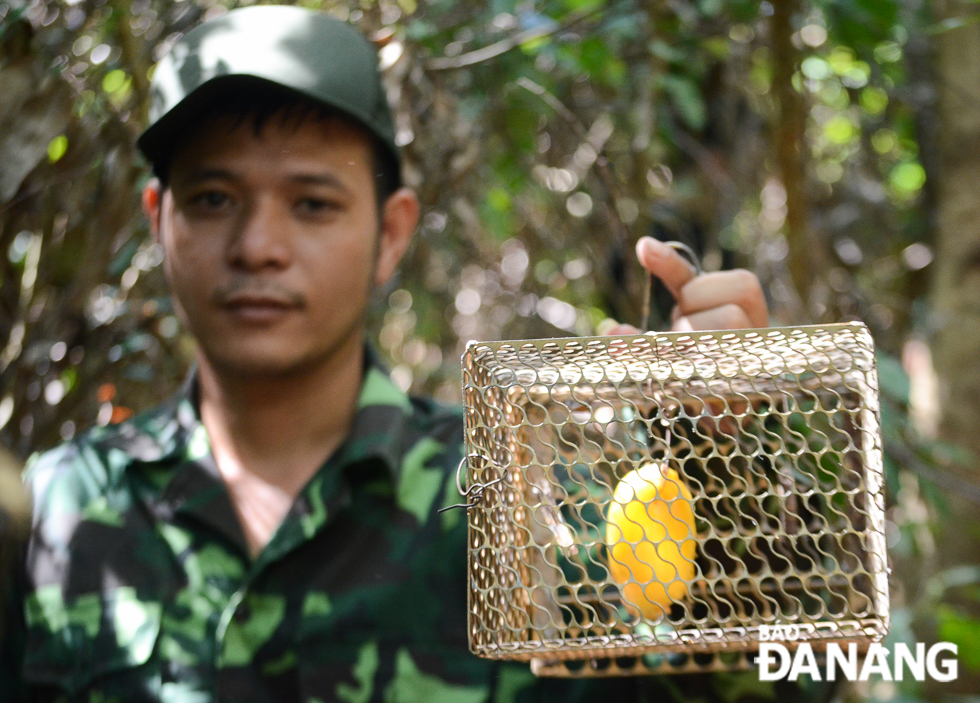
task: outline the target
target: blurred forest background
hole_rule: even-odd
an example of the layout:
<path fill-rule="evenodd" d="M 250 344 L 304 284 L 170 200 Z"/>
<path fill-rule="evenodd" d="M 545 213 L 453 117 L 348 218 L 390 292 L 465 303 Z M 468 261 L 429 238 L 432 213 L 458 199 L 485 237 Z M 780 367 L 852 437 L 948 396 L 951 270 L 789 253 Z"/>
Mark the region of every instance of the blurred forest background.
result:
<path fill-rule="evenodd" d="M 372 330 L 399 386 L 454 402 L 460 395 L 458 359 L 466 340 L 591 335 L 607 316 L 638 325 L 644 280 L 631 250 L 642 234 L 686 242 L 700 254 L 707 271 L 741 266 L 757 272 L 766 289 L 774 325 L 863 319 L 878 343 L 888 494 L 888 539 L 892 562 L 892 641 L 945 640 L 959 644 L 960 680 L 951 684 L 875 681 L 842 687 L 839 700 L 980 700 L 980 645 L 980 464 L 980 304 L 980 5 L 974 0 L 656 0 L 488 0 L 306 0 L 300 3 L 352 21 L 377 41 L 411 184 L 419 190 L 424 218 L 397 280 L 376 297 Z M 0 444 L 21 460 L 95 425 L 117 422 L 169 395 L 185 374 L 194 352 L 168 302 L 160 261 L 139 208 L 139 192 L 149 175 L 133 145 L 145 119 L 152 66 L 184 31 L 241 3 L 216 0 L 0 1 Z"/>

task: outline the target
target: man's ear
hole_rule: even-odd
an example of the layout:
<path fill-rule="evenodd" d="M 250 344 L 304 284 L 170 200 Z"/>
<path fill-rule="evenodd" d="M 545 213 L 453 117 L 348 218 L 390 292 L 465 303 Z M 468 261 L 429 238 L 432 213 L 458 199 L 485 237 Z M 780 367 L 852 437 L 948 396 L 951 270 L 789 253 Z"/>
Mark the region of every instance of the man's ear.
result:
<path fill-rule="evenodd" d="M 163 195 L 163 189 L 158 178 L 153 177 L 145 186 L 142 193 L 142 204 L 143 210 L 149 222 L 151 232 L 155 241 L 159 242 L 161 207 Z"/>
<path fill-rule="evenodd" d="M 384 204 L 381 215 L 381 229 L 375 275 L 375 284 L 380 287 L 387 283 L 393 274 L 400 260 L 407 249 L 419 218 L 420 205 L 415 192 L 408 188 L 401 188 L 391 195 Z"/>

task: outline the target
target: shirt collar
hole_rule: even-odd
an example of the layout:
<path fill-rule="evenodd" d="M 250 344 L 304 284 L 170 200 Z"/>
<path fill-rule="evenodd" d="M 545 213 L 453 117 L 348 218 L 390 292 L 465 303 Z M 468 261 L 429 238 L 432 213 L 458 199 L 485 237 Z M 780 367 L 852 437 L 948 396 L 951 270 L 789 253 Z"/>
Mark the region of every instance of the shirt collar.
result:
<path fill-rule="evenodd" d="M 351 431 L 335 455 L 343 467 L 376 459 L 382 464 L 388 477 L 396 483 L 403 455 L 407 449 L 408 421 L 413 412 L 412 401 L 390 378 L 386 369 L 371 346 L 365 345 L 364 372 Z M 199 415 L 199 388 L 197 370 L 193 368 L 175 395 L 159 406 L 117 426 L 113 445 L 140 463 L 152 463 L 183 459 L 198 459 L 210 453 L 210 442 Z"/>

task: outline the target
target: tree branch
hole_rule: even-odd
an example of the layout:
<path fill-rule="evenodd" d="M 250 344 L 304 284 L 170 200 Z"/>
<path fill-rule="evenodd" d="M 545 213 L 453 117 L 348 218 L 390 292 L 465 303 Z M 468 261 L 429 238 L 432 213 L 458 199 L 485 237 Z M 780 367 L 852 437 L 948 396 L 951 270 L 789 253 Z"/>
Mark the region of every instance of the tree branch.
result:
<path fill-rule="evenodd" d="M 609 161 L 603 153 L 603 144 L 596 144 L 589 137 L 589 131 L 577 116 L 558 98 L 542 86 L 525 77 L 521 77 L 516 80 L 517 85 L 538 96 L 562 117 L 581 141 L 590 144 L 595 150 L 597 155 L 593 165 L 600 180 L 604 187 L 606 196 L 606 205 L 619 245 L 626 251 L 632 241 L 631 233 L 619 214 L 617 203 L 621 196 L 621 189 L 614 175 Z M 648 272 L 645 286 L 641 326 L 646 326 L 649 317 L 651 280 Z"/>
<path fill-rule="evenodd" d="M 141 64 L 139 58 L 139 52 L 130 26 L 131 16 L 128 2 L 113 2 L 114 10 L 120 14 L 116 35 L 121 52 L 122 63 L 129 68 L 129 74 L 132 79 L 132 84 L 137 96 L 136 117 L 138 123 L 142 124 L 145 120 L 149 107 L 149 81 L 147 77 L 146 70 Z"/>
<path fill-rule="evenodd" d="M 778 105 L 778 120 L 775 149 L 778 167 L 786 195 L 786 237 L 789 247 L 788 265 L 792 281 L 804 304 L 808 303 L 813 274 L 811 260 L 815 255 L 807 240 L 807 217 L 804 184 L 803 137 L 805 115 L 801 97 L 791 82 L 798 63 L 798 56 L 791 40 L 793 32 L 792 19 L 797 7 L 796 0 L 774 0 L 771 27 L 774 61 L 773 89 Z"/>
<path fill-rule="evenodd" d="M 567 30 L 579 23 L 599 13 L 601 9 L 595 9 L 585 12 L 573 13 L 565 22 L 533 28 L 519 32 L 495 43 L 482 48 L 453 57 L 441 57 L 429 59 L 426 63 L 426 68 L 437 71 L 450 70 L 466 67 L 493 59 L 529 41 L 548 36 Z"/>

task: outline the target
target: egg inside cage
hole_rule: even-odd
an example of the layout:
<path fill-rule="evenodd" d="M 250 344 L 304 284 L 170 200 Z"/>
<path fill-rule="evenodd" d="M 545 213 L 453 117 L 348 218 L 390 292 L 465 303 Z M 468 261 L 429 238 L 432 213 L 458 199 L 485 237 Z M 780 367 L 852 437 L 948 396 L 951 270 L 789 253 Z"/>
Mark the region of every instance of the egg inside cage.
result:
<path fill-rule="evenodd" d="M 782 631 L 793 645 L 808 641 L 818 650 L 830 642 L 866 646 L 887 634 L 889 618 L 882 464 L 876 372 L 872 337 L 860 322 L 836 325 L 711 332 L 470 343 L 462 359 L 468 488 L 469 632 L 471 650 L 482 657 L 528 661 L 537 675 L 587 676 L 747 669 L 760 641 Z"/>

